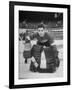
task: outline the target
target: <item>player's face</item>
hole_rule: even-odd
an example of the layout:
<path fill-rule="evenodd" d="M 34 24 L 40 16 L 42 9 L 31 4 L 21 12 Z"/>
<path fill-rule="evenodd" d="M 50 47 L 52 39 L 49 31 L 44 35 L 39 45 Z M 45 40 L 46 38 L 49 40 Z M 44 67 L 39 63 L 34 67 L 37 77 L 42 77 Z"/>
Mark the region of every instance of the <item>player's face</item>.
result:
<path fill-rule="evenodd" d="M 44 36 L 44 29 L 42 28 L 38 28 L 38 32 L 40 36 Z"/>

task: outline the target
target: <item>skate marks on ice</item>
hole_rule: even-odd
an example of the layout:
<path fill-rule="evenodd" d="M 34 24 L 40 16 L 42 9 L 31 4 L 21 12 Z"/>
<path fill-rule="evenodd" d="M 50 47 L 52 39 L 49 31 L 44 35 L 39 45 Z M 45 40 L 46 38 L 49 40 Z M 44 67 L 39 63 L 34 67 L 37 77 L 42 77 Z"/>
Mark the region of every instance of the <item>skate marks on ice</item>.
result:
<path fill-rule="evenodd" d="M 60 67 L 57 69 L 55 73 L 43 73 L 33 72 L 29 71 L 29 65 L 28 64 L 24 65 L 25 64 L 20 64 L 20 70 L 19 75 L 19 79 L 31 79 L 35 78 L 33 79 L 38 78 L 49 78 L 62 77 L 63 75 L 63 61 L 60 62 Z"/>

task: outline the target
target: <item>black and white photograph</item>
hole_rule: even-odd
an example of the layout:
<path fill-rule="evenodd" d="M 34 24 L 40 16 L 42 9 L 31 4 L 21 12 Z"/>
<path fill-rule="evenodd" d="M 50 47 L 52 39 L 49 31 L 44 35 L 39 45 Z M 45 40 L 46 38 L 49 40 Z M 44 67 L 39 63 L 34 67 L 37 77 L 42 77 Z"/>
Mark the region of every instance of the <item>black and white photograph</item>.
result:
<path fill-rule="evenodd" d="M 10 19 L 12 29 L 13 27 L 14 45 L 14 61 L 11 60 L 12 64 L 14 64 L 14 67 L 10 63 L 11 70 L 13 70 L 14 75 L 13 78 L 13 83 L 11 82 L 12 85 L 16 85 L 19 87 L 18 85 L 25 85 L 27 88 L 27 85 L 36 85 L 46 84 L 46 86 L 50 85 L 50 86 L 54 84 L 54 85 L 58 83 L 58 85 L 63 84 L 67 85 L 68 83 L 69 85 L 69 73 L 70 73 L 69 69 L 70 63 L 68 55 L 69 50 L 68 49 L 68 32 L 70 32 L 69 23 L 69 11 L 70 7 L 66 5 L 57 5 L 57 7 L 54 6 L 56 5 L 48 4 L 41 4 L 41 5 L 37 3 L 20 3 L 20 4 L 15 2 L 15 4 L 13 3 L 10 5 L 14 5 L 11 13 L 11 11 L 10 12 L 11 14 Z M 13 15 L 13 20 L 11 19 L 12 15 Z M 12 11 L 14 13 L 12 14 Z M 15 69 L 12 69 L 12 66 L 13 68 Z M 10 79 L 12 80 L 11 77 Z M 14 26 L 13 24 L 14 22 Z"/>
<path fill-rule="evenodd" d="M 18 49 L 19 53 L 19 79 L 23 79 L 36 78 L 49 78 L 62 77 L 63 75 L 63 13 L 51 12 L 42 12 L 26 11 L 19 11 L 19 51 Z"/>

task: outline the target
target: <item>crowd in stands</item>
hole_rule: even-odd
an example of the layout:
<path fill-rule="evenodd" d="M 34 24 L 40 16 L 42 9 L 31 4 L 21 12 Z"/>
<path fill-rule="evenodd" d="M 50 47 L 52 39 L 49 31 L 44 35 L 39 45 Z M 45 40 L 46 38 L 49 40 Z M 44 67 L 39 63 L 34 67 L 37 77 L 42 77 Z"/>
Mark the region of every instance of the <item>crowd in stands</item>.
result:
<path fill-rule="evenodd" d="M 41 23 L 37 22 L 39 23 L 33 23 L 29 22 L 27 23 L 24 21 L 19 24 L 19 28 L 20 30 L 25 29 L 24 31 L 26 30 L 27 32 L 23 32 L 19 33 L 19 40 L 24 40 L 24 34 L 26 33 L 31 34 L 35 33 L 36 29 L 37 31 L 37 26 Z M 63 22 L 62 21 L 54 22 L 50 22 L 52 21 L 45 23 L 41 22 L 45 25 L 45 29 L 47 30 L 51 30 L 50 31 L 53 29 L 54 30 L 58 30 L 60 27 L 60 29 L 63 28 Z M 51 34 L 53 34 L 53 35 L 56 39 L 61 38 L 59 39 L 63 39 L 63 34 L 62 36 L 63 32 L 58 32 L 60 31 L 54 32 L 52 30 Z"/>
<path fill-rule="evenodd" d="M 24 21 L 19 23 L 19 28 L 34 29 L 38 28 L 37 27 L 41 22 L 33 23 L 35 22 L 26 22 Z M 63 21 L 59 21 L 55 22 L 56 21 L 50 22 L 52 21 L 44 23 L 45 27 L 48 28 L 56 28 L 63 27 Z M 42 23 L 43 23 L 44 22 L 42 22 Z"/>

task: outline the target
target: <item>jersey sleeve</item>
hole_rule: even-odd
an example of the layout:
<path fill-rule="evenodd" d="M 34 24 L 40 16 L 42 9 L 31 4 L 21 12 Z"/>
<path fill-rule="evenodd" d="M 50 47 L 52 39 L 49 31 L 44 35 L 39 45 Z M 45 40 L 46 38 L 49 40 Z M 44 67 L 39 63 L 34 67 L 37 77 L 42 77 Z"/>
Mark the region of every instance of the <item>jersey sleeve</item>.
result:
<path fill-rule="evenodd" d="M 35 38 L 37 38 L 37 33 L 33 33 L 35 34 L 30 35 L 30 39 L 33 40 Z"/>
<path fill-rule="evenodd" d="M 50 44 L 52 44 L 54 41 L 54 39 L 52 35 L 48 34 L 47 33 L 47 38 Z"/>

